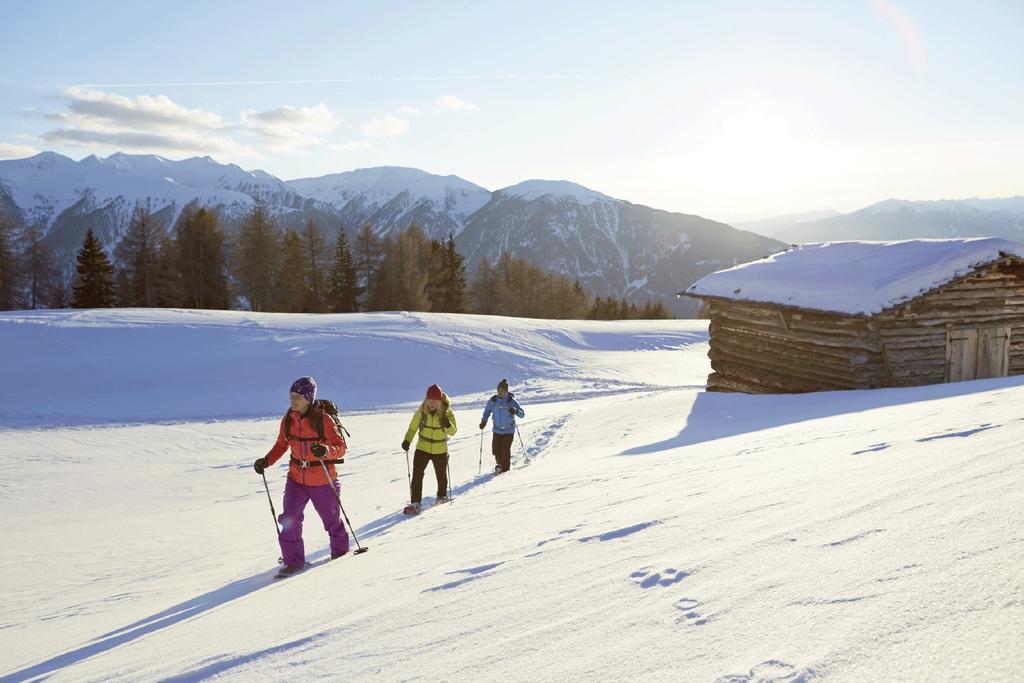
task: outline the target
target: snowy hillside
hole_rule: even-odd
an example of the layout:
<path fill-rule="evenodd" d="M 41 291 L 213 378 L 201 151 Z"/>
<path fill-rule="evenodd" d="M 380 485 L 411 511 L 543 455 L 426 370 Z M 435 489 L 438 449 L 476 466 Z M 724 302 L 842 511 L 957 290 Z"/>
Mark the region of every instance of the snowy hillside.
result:
<path fill-rule="evenodd" d="M 1024 666 L 1024 458 L 1021 454 L 1024 378 L 990 380 L 911 389 L 790 396 L 704 394 L 706 323 L 694 321 L 562 323 L 467 316 L 393 314 L 318 316 L 167 311 L 0 313 L 0 463 L 0 532 L 5 598 L 0 624 L 1 680 L 393 680 L 695 680 L 740 681 L 1016 679 Z M 273 441 L 291 379 L 307 372 L 318 376 L 321 395 L 339 401 L 352 437 L 341 479 L 345 509 L 369 552 L 317 566 L 291 579 L 272 581 L 278 550 L 262 483 L 250 465 Z M 433 380 L 453 394 L 459 429 L 451 444 L 455 501 L 409 520 L 396 513 L 407 497 L 404 457 L 398 447 L 415 403 Z M 480 407 L 504 375 L 526 409 L 510 475 L 478 475 Z M 303 534 L 312 560 L 324 558 L 327 537 L 310 509 Z M 278 512 L 285 469 L 267 472 Z"/>
<path fill-rule="evenodd" d="M 437 176 L 412 168 L 390 167 L 376 167 L 312 178 L 294 180 L 287 182 L 296 192 L 329 204 L 339 211 L 342 221 L 350 226 L 374 225 L 380 235 L 396 229 L 403 229 L 414 223 L 423 227 L 429 236 L 439 239 L 461 232 L 468 217 L 488 201 L 491 193 L 487 190 L 455 176 Z"/>
<path fill-rule="evenodd" d="M 889 199 L 857 211 L 812 221 L 799 222 L 771 234 L 786 243 L 798 243 L 837 240 L 892 240 L 922 238 L 979 237 L 998 237 L 1019 241 L 1024 238 L 1024 197 L 1009 198 L 920 201 Z"/>

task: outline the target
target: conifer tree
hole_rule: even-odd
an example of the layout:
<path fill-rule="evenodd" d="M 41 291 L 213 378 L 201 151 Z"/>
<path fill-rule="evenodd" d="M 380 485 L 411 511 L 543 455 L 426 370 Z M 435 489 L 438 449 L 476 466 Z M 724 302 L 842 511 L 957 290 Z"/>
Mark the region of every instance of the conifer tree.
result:
<path fill-rule="evenodd" d="M 347 237 L 343 227 L 339 227 L 333 264 L 331 269 L 329 310 L 341 313 L 358 311 L 358 302 L 361 289 L 358 285 L 357 275 Z"/>
<path fill-rule="evenodd" d="M 374 298 L 373 287 L 384 253 L 382 240 L 374 231 L 370 224 L 364 224 L 357 234 L 353 248 L 354 263 L 356 268 L 358 285 L 362 290 L 364 304 L 366 309 L 373 310 L 370 306 L 370 300 Z"/>
<path fill-rule="evenodd" d="M 398 247 L 396 239 L 393 235 L 386 235 L 380 242 L 380 256 L 376 265 L 371 272 L 370 279 L 367 285 L 367 310 L 374 311 L 380 311 L 399 310 L 399 301 L 400 297 L 396 274 L 397 251 Z"/>
<path fill-rule="evenodd" d="M 272 310 L 275 300 L 275 291 L 281 258 L 281 246 L 278 228 L 262 205 L 256 205 L 240 227 L 234 261 L 235 278 L 243 294 L 247 299 L 251 310 L 256 311 Z"/>
<path fill-rule="evenodd" d="M 494 271 L 488 259 L 483 257 L 478 266 L 470 285 L 470 292 L 471 308 L 474 312 L 487 315 L 494 315 L 498 313 L 498 295 Z"/>
<path fill-rule="evenodd" d="M 159 228 L 146 205 L 139 204 L 134 209 L 127 233 L 117 246 L 114 255 L 121 269 L 125 270 L 129 285 L 129 290 L 123 293 L 124 300 L 119 290 L 119 306 L 150 307 L 154 305 L 155 291 L 156 250 L 159 238 L 158 234 Z"/>
<path fill-rule="evenodd" d="M 370 282 L 369 310 L 390 310 L 425 311 L 430 309 L 430 299 L 428 293 L 428 272 L 430 267 L 430 254 L 426 237 L 418 226 L 414 225 L 407 229 L 387 235 L 381 242 L 382 257 Z"/>
<path fill-rule="evenodd" d="M 307 264 L 303 248 L 303 241 L 299 234 L 292 230 L 287 230 L 282 240 L 281 256 L 277 278 L 277 304 L 272 310 L 287 312 L 304 312 L 306 303 L 309 299 L 308 289 L 306 284 L 307 278 L 305 271 Z"/>
<path fill-rule="evenodd" d="M 135 298 L 129 272 L 126 268 L 120 268 L 115 270 L 114 281 L 114 306 L 121 308 L 125 308 L 134 307 Z"/>
<path fill-rule="evenodd" d="M 166 235 L 161 240 L 157 249 L 156 264 L 155 298 L 154 305 L 160 308 L 175 308 L 185 306 L 185 297 L 182 274 L 178 266 L 178 248 L 170 237 Z M 197 308 L 215 308 L 215 306 L 196 305 L 194 301 L 186 307 Z M 223 270 L 220 275 L 223 279 Z M 226 309 L 226 296 L 224 301 Z"/>
<path fill-rule="evenodd" d="M 323 235 L 314 221 L 310 219 L 306 224 L 301 235 L 302 246 L 305 260 L 305 267 L 303 272 L 305 281 L 306 299 L 303 305 L 303 310 L 310 312 L 323 312 L 326 308 L 326 300 L 328 295 L 329 265 L 329 255 Z"/>
<path fill-rule="evenodd" d="M 112 307 L 114 303 L 113 269 L 103 248 L 90 229 L 77 256 L 75 282 L 73 286 L 72 308 L 95 308 Z"/>
<path fill-rule="evenodd" d="M 21 306 L 20 288 L 23 277 L 22 269 L 15 250 L 14 223 L 0 212 L 0 310 L 12 310 Z"/>
<path fill-rule="evenodd" d="M 189 308 L 223 310 L 229 308 L 231 302 L 226 263 L 224 234 L 220 228 L 217 214 L 204 208 L 194 210 L 190 208 L 183 212 L 176 229 L 175 263 L 180 276 L 179 282 L 175 282 L 168 262 L 161 265 L 162 291 L 162 300 L 181 299 L 177 304 Z M 249 233 L 248 237 L 255 240 L 260 236 Z"/>
<path fill-rule="evenodd" d="M 25 231 L 23 238 L 22 267 L 25 283 L 25 304 L 28 308 L 35 309 L 40 307 L 51 308 L 58 308 L 63 306 L 63 283 L 55 260 L 38 227 L 32 226 Z"/>
<path fill-rule="evenodd" d="M 457 252 L 453 236 L 449 235 L 448 240 L 443 243 L 432 240 L 430 246 L 431 258 L 430 256 L 429 284 L 431 304 L 431 310 L 453 313 L 461 313 L 466 311 L 466 272 L 464 258 Z"/>

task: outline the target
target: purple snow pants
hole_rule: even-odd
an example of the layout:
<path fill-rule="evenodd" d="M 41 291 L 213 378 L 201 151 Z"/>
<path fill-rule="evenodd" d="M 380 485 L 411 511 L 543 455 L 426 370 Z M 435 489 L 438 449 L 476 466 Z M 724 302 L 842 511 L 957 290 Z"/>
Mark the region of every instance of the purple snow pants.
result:
<path fill-rule="evenodd" d="M 329 536 L 332 557 L 339 557 L 349 551 L 349 540 L 347 531 L 340 517 L 340 509 L 336 493 L 340 497 L 340 483 L 335 479 L 331 484 L 316 486 L 308 486 L 298 483 L 288 476 L 284 492 L 283 513 L 279 518 L 282 528 L 279 538 L 284 564 L 295 567 L 302 567 L 305 563 L 304 546 L 302 536 L 302 525 L 305 507 L 308 501 L 312 500 L 314 508 L 319 515 Z"/>

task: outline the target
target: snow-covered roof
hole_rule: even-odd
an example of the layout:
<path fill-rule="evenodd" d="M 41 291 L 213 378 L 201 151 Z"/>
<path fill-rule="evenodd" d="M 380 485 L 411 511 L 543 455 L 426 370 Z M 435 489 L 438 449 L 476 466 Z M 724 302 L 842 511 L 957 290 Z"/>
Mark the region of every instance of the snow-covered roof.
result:
<path fill-rule="evenodd" d="M 967 238 L 963 239 L 926 239 L 884 242 L 854 241 L 804 244 L 759 260 L 707 275 L 688 288 L 685 294 L 774 304 L 854 315 L 874 315 L 952 281 L 983 265 L 1009 255 L 1024 258 L 1024 244 L 997 238 Z"/>

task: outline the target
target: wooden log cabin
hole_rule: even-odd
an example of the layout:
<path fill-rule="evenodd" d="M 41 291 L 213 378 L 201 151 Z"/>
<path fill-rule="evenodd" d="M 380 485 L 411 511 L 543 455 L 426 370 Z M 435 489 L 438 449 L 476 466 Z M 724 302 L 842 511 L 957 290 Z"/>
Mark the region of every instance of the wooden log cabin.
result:
<path fill-rule="evenodd" d="M 713 273 L 696 282 L 684 293 L 702 299 L 704 316 L 710 319 L 710 356 L 712 369 L 707 381 L 707 390 L 755 393 L 794 393 L 826 390 L 910 386 L 1024 374 L 1024 244 L 992 238 L 887 242 L 838 242 L 802 245 L 761 260 Z"/>

